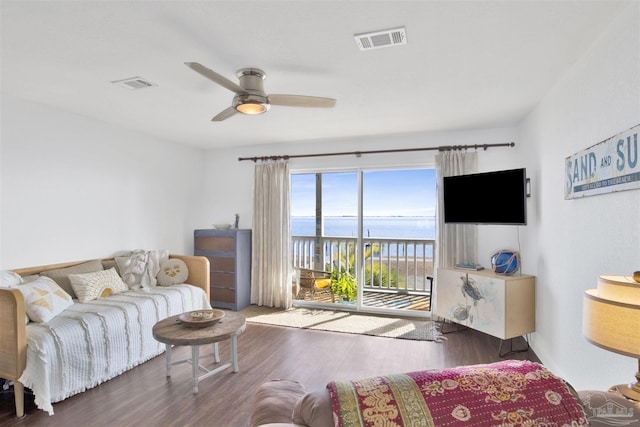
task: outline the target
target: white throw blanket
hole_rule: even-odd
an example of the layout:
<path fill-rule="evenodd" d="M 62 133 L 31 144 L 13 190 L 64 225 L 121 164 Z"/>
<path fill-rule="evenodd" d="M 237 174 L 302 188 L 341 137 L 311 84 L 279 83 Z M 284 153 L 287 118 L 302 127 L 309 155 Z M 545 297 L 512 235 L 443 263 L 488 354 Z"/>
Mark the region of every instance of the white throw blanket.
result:
<path fill-rule="evenodd" d="M 148 288 L 155 287 L 157 283 L 156 277 L 160 269 L 160 263 L 164 260 L 168 259 L 169 255 L 167 250 L 148 251 L 142 250 L 136 250 L 126 257 L 116 257 L 115 259 L 119 269 L 119 272 L 124 282 L 132 289 Z"/>
<path fill-rule="evenodd" d="M 155 287 L 151 289 L 129 291 L 86 303 L 76 303 L 57 316 L 47 324 L 27 324 L 27 366 L 19 381 L 32 390 L 38 407 L 53 416 L 52 404 L 96 386 L 162 353 L 166 347 L 152 337 L 152 327 L 158 320 L 187 311 L 211 308 L 202 289 L 189 285 L 175 285 L 167 287 Z"/>

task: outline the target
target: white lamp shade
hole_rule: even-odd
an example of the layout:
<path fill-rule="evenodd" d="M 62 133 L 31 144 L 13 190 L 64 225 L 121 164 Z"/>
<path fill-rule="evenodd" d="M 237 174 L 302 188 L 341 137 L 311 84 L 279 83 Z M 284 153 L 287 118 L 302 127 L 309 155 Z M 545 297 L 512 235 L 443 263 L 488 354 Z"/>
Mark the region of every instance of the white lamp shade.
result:
<path fill-rule="evenodd" d="M 636 358 L 640 358 L 640 285 L 627 276 L 601 276 L 598 283 L 598 288 L 585 291 L 583 310 L 583 334 L 591 343 L 607 350 Z"/>
<path fill-rule="evenodd" d="M 599 297 L 609 300 L 633 304 L 640 304 L 640 283 L 636 282 L 629 276 L 614 276 L 607 275 L 599 277 L 597 289 Z"/>

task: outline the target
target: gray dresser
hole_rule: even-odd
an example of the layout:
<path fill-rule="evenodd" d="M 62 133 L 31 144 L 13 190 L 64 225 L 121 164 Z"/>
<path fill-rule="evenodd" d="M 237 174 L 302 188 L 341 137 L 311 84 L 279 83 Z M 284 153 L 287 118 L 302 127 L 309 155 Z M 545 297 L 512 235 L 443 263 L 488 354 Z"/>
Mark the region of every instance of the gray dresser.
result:
<path fill-rule="evenodd" d="M 194 255 L 207 257 L 210 262 L 210 298 L 212 307 L 239 310 L 250 305 L 251 285 L 251 230 L 243 229 L 218 230 L 214 229 L 194 230 Z"/>

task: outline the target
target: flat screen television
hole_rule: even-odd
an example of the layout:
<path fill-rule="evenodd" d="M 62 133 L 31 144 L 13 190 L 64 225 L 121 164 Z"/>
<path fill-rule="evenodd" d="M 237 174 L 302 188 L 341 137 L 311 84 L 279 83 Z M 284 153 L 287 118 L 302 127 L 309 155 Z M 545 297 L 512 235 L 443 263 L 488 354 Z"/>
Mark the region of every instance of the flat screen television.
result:
<path fill-rule="evenodd" d="M 526 225 L 526 200 L 527 196 L 526 183 L 526 168 L 514 169 L 447 177 L 443 177 L 444 223 L 481 224 Z"/>

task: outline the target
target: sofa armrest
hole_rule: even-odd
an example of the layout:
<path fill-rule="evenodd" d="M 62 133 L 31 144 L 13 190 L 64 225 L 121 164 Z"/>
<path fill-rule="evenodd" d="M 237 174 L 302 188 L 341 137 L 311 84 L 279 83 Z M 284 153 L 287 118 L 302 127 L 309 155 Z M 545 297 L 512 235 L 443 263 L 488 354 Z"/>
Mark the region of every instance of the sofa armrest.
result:
<path fill-rule="evenodd" d="M 259 427 L 268 426 L 272 427 L 281 426 L 294 426 L 297 424 L 292 424 L 292 417 L 294 408 L 298 400 L 304 395 L 306 391 L 304 386 L 296 381 L 283 379 L 279 380 L 272 380 L 260 385 L 255 393 L 250 420 L 250 427 Z"/>
<path fill-rule="evenodd" d="M 9 380 L 14 381 L 14 388 L 16 412 L 17 417 L 22 417 L 24 414 L 24 401 L 23 386 L 18 381 L 24 370 L 26 365 L 26 336 L 25 313 L 25 303 L 23 295 L 19 289 L 0 288 L 0 377 Z"/>
<path fill-rule="evenodd" d="M 203 289 L 207 296 L 207 300 L 210 300 L 210 264 L 209 259 L 203 256 L 195 256 L 171 254 L 169 258 L 175 258 L 180 259 L 185 262 L 189 270 L 189 275 L 186 282 Z"/>

